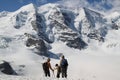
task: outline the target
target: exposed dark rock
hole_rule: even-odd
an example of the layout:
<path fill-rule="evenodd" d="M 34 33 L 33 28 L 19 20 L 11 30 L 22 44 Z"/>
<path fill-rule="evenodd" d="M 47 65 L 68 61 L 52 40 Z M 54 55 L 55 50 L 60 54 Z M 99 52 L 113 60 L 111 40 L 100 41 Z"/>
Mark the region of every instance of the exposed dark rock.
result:
<path fill-rule="evenodd" d="M 60 34 L 65 35 L 66 35 L 74 37 L 79 34 L 75 33 L 64 32 Z"/>
<path fill-rule="evenodd" d="M 15 25 L 14 28 L 18 29 L 22 26 L 17 25 Z"/>
<path fill-rule="evenodd" d="M 39 40 L 30 38 L 28 38 L 27 42 L 26 40 L 26 45 L 27 47 L 34 46 L 36 47 L 34 48 L 38 50 L 37 51 L 36 53 L 40 55 L 44 55 L 47 56 L 48 55 L 47 50 L 47 48 L 44 41 L 40 39 Z"/>
<path fill-rule="evenodd" d="M 40 29 L 43 30 L 42 22 L 43 22 L 42 16 L 37 14 L 36 12 L 36 20 L 34 21 L 34 25 L 32 24 L 33 29 L 34 29 L 38 31 L 38 33 Z M 37 29 L 35 29 L 35 28 L 36 28 Z"/>
<path fill-rule="evenodd" d="M 26 46 L 29 47 L 33 45 L 35 45 L 39 42 L 38 41 L 31 38 L 27 38 L 29 39 L 26 41 Z"/>
<path fill-rule="evenodd" d="M 36 21 L 32 21 L 31 24 L 34 30 L 37 31 L 38 31 L 38 30 L 37 26 Z"/>
<path fill-rule="evenodd" d="M 67 26 L 61 23 L 60 23 L 55 19 L 54 18 L 54 17 L 50 15 L 49 18 L 49 19 L 53 20 L 51 24 L 51 25 L 56 26 L 56 28 L 59 32 L 62 28 L 62 30 L 66 30 L 67 28 Z"/>
<path fill-rule="evenodd" d="M 47 56 L 48 55 L 47 50 L 47 48 L 43 40 L 38 40 L 38 46 L 36 46 L 36 49 L 40 52 L 38 54 Z"/>
<path fill-rule="evenodd" d="M 35 39 L 37 35 L 33 35 L 28 33 L 24 33 L 25 36 L 29 38 L 34 38 Z"/>
<path fill-rule="evenodd" d="M 2 62 L 4 63 L 0 64 L 0 71 L 4 73 L 4 74 L 13 75 L 17 75 L 17 72 L 16 74 L 15 69 L 14 71 L 12 67 L 8 62 L 4 61 Z"/>
<path fill-rule="evenodd" d="M 64 13 L 61 14 L 63 15 L 65 20 L 64 23 L 68 26 L 69 26 L 72 20 L 71 19 L 68 15 L 68 14 L 64 12 Z"/>
<path fill-rule="evenodd" d="M 112 29 L 117 30 L 119 29 L 119 26 L 112 21 Z"/>
<path fill-rule="evenodd" d="M 38 22 L 42 22 L 43 21 L 42 16 L 37 14 L 36 17 L 36 21 Z"/>
<path fill-rule="evenodd" d="M 82 39 L 78 38 L 77 38 L 73 40 L 69 40 L 66 44 L 67 45 L 70 47 L 78 49 L 80 49 L 80 50 L 85 48 L 87 45 Z"/>
<path fill-rule="evenodd" d="M 88 45 L 78 37 L 78 32 L 74 31 L 75 29 L 71 27 L 70 26 L 72 20 L 70 19 L 72 19 L 69 14 L 68 14 L 64 12 L 62 13 L 58 11 L 54 12 L 54 15 L 49 15 L 49 19 L 52 20 L 52 24 L 50 25 L 53 25 L 55 28 L 57 33 L 55 34 L 58 35 L 58 40 L 60 40 L 66 43 L 66 45 L 73 48 L 79 49 L 86 48 L 84 47 Z M 55 13 L 58 12 L 60 13 L 58 14 L 62 14 L 62 16 Z M 57 19 L 55 18 L 58 17 Z"/>
<path fill-rule="evenodd" d="M 12 38 L 3 36 L 0 36 L 0 48 L 3 49 L 9 47 L 9 44 L 12 40 Z"/>
<path fill-rule="evenodd" d="M 98 35 L 96 34 L 98 33 L 91 33 L 87 35 L 90 39 L 93 39 L 104 42 L 104 38 Z"/>
<path fill-rule="evenodd" d="M 18 29 L 25 25 L 26 21 L 27 21 L 27 17 L 28 13 L 26 11 L 24 12 L 20 12 L 20 13 L 16 15 L 16 22 L 14 28 Z"/>
<path fill-rule="evenodd" d="M 51 43 L 53 42 L 49 40 L 48 35 L 46 35 L 45 28 L 46 30 L 45 26 L 46 28 L 44 17 L 43 16 L 38 14 L 37 12 L 36 15 L 36 20 L 32 21 L 31 24 L 34 30 L 37 31 L 39 37 L 45 40 L 46 42 Z"/>
<path fill-rule="evenodd" d="M 43 25 L 42 24 L 43 20 L 41 15 L 36 14 L 36 20 L 31 22 L 33 29 L 37 31 L 38 32 L 40 32 L 40 30 L 43 30 Z"/>

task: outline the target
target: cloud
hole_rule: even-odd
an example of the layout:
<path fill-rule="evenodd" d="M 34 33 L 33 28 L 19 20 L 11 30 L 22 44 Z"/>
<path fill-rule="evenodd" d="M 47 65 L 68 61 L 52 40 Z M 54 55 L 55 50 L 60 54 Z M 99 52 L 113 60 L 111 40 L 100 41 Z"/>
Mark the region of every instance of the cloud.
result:
<path fill-rule="evenodd" d="M 87 0 L 63 0 L 59 1 L 59 3 L 67 7 L 75 7 L 73 8 L 84 7 L 88 5 L 88 4 Z"/>
<path fill-rule="evenodd" d="M 99 1 L 94 1 L 94 2 L 89 4 L 89 7 L 99 10 L 103 11 L 107 11 L 111 9 L 113 8 L 111 7 L 113 7 L 111 3 L 110 4 L 108 0 L 101 0 Z"/>
<path fill-rule="evenodd" d="M 116 11 L 120 12 L 120 0 L 101 0 L 101 2 L 97 3 L 99 6 L 99 8 L 101 8 L 106 12 L 112 12 Z M 96 7 L 96 6 L 95 5 L 95 7 Z"/>
<path fill-rule="evenodd" d="M 120 11 L 120 0 L 102 0 L 96 1 L 98 0 L 93 0 L 93 2 L 89 2 L 89 0 L 62 0 L 60 1 L 59 2 L 59 3 L 67 7 L 71 7 L 75 8 L 86 7 L 101 11 L 105 12 L 112 11 Z"/>
<path fill-rule="evenodd" d="M 112 11 L 119 11 L 120 13 L 120 0 L 107 0 L 107 2 L 108 2 L 113 6 L 111 10 Z"/>
<path fill-rule="evenodd" d="M 120 12 L 120 0 L 93 0 L 93 3 L 92 1 L 91 3 L 92 0 L 59 0 L 56 2 L 64 6 L 69 7 L 76 8 L 85 7 L 96 10 L 105 12 L 118 11 Z M 38 5 L 44 4 L 48 2 L 48 0 L 35 0 L 37 5 L 40 6 Z M 24 3 L 25 0 L 19 0 L 20 3 Z"/>

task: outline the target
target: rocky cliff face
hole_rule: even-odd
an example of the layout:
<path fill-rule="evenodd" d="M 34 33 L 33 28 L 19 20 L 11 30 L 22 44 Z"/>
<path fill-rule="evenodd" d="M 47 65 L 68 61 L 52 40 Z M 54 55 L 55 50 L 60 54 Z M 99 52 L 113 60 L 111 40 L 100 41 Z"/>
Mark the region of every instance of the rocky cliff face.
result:
<path fill-rule="evenodd" d="M 40 7 L 36 7 L 32 4 L 30 4 L 25 6 L 14 12 L 4 12 L 0 13 L 0 28 L 1 32 L 0 32 L 2 36 L 1 38 L 3 39 L 2 37 L 10 36 L 12 38 L 10 39 L 22 36 L 22 38 L 18 38 L 24 40 L 25 43 L 26 41 L 26 46 L 29 47 L 34 46 L 35 50 L 36 48 L 38 52 L 36 52 L 43 55 L 45 54 L 46 56 L 49 49 L 46 45 L 47 44 L 51 44 L 55 42 L 56 41 L 61 41 L 67 45 L 69 47 L 71 47 L 77 49 L 84 49 L 88 47 L 86 46 L 89 46 L 90 41 L 95 40 L 99 42 L 103 42 L 105 41 L 105 37 L 107 34 L 108 30 L 113 29 L 118 30 L 120 21 L 119 15 L 115 17 L 111 17 L 107 18 L 103 15 L 95 11 L 85 8 L 78 9 L 74 10 L 67 9 L 57 4 L 47 4 Z M 112 19 L 112 22 L 110 22 L 110 19 Z M 2 29 L 4 29 L 4 31 L 1 30 Z"/>

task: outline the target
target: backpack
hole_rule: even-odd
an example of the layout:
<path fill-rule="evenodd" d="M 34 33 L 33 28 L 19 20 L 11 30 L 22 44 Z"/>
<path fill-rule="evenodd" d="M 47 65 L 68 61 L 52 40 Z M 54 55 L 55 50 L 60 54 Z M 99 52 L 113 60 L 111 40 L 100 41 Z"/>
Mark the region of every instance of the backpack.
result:
<path fill-rule="evenodd" d="M 68 63 L 66 59 L 63 59 L 61 63 L 61 67 L 67 67 L 68 65 Z"/>
<path fill-rule="evenodd" d="M 47 62 L 44 62 L 42 65 L 44 71 L 46 71 L 48 69 L 48 65 Z"/>

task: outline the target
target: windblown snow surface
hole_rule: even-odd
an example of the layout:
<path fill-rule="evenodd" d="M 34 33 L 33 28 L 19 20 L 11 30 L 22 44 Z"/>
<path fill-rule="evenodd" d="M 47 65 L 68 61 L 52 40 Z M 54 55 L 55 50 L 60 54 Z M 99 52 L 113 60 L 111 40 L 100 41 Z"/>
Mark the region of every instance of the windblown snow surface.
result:
<path fill-rule="evenodd" d="M 65 80 L 118 80 L 120 79 L 119 73 L 120 75 L 120 59 L 119 50 L 120 44 L 117 44 L 115 48 L 114 46 L 106 49 L 106 45 L 107 43 L 103 46 L 96 48 L 90 48 L 86 50 L 80 51 L 72 49 L 69 48 L 65 46 L 61 46 L 61 43 L 56 43 L 54 46 L 54 48 L 55 49 L 51 50 L 57 53 L 61 52 L 64 53 L 64 54 L 68 60 L 69 64 L 68 71 L 68 79 L 65 79 Z M 4 53 L 4 51 L 1 51 L 0 58 L 2 60 L 6 60 L 11 61 L 10 63 L 12 64 L 14 69 L 21 75 L 19 76 L 9 76 L 2 74 L 1 73 L 0 79 L 3 80 L 57 80 L 51 72 L 51 78 L 45 78 L 44 75 L 43 71 L 41 66 L 42 66 L 41 64 L 44 60 L 39 56 L 32 53 L 23 49 L 20 48 L 25 46 L 19 45 L 17 45 L 16 48 L 11 49 L 7 49 Z M 55 63 L 59 63 L 59 60 L 53 59 L 51 60 L 52 66 L 53 67 L 54 67 Z M 18 66 L 20 65 L 24 65 L 27 66 L 23 69 L 19 70 L 21 67 Z M 16 52 L 12 51 L 15 49 L 16 49 Z M 59 80 L 64 80 L 63 78 Z M 110 44 L 110 46 L 112 45 L 114 44 Z M 119 49 L 116 49 L 117 48 Z M 55 73 L 56 75 L 56 72 Z"/>
<path fill-rule="evenodd" d="M 84 50 L 81 51 L 69 48 L 60 42 L 55 42 L 57 43 L 53 44 L 53 48 L 51 51 L 56 53 L 64 53 L 65 57 L 67 58 L 69 63 L 68 72 L 68 78 L 66 79 L 59 79 L 62 80 L 119 80 L 120 78 L 119 73 L 120 75 L 120 60 L 119 49 L 120 45 L 119 42 L 116 42 L 116 39 L 112 38 L 115 42 L 112 42 L 106 43 L 99 47 L 94 48 L 90 47 L 88 49 Z M 1 50 L 0 55 L 0 59 L 3 60 L 8 60 L 14 66 L 12 66 L 19 74 L 19 76 L 8 76 L 4 74 L 1 73 L 0 78 L 2 80 L 59 80 L 57 79 L 56 79 L 52 72 L 51 73 L 51 78 L 45 78 L 42 68 L 42 67 L 41 63 L 45 61 L 47 59 L 42 57 L 41 57 L 38 55 L 34 54 L 27 50 L 25 46 L 19 44 L 18 46 L 17 43 L 15 43 L 10 46 L 14 46 L 15 45 L 16 47 L 9 48 L 4 51 Z M 53 59 L 51 61 L 52 66 L 53 68 L 56 63 L 59 63 L 59 60 Z M 23 68 L 19 65 L 25 65 L 25 68 Z M 55 73 L 56 75 L 56 70 Z M 110 37 L 109 35 L 108 37 Z M 24 49 L 22 48 L 24 47 Z"/>
<path fill-rule="evenodd" d="M 89 46 L 86 49 L 80 50 L 68 47 L 62 42 L 61 41 L 57 41 L 52 44 L 51 43 L 52 48 L 50 51 L 56 54 L 63 53 L 68 61 L 69 64 L 68 69 L 68 75 L 67 79 L 63 79 L 61 78 L 59 79 L 55 78 L 56 72 L 55 70 L 54 74 L 51 72 L 51 77 L 45 77 L 42 68 L 42 64 L 45 60 L 46 62 L 47 57 L 41 56 L 34 53 L 29 49 L 31 48 L 26 47 L 24 42 L 26 38 L 25 37 L 20 35 L 21 33 L 22 35 L 24 31 L 29 32 L 27 26 L 26 29 L 21 28 L 21 30 L 18 30 L 11 27 L 12 26 L 9 19 L 8 21 L 8 19 L 3 17 L 4 18 L 0 18 L 0 20 L 6 20 L 6 22 L 0 22 L 0 42 L 0 61 L 4 60 L 9 61 L 15 71 L 19 74 L 18 76 L 8 75 L 6 75 L 2 73 L 0 73 L 0 80 L 120 80 L 120 41 L 119 43 L 120 37 L 120 29 L 118 30 L 110 30 L 106 36 L 106 41 L 103 43 L 98 42 L 94 40 L 92 41 L 91 42 Z M 51 63 L 53 68 L 54 68 L 56 63 L 59 63 L 60 60 L 59 59 L 51 58 Z M 10 13 L 10 15 L 7 15 L 8 17 L 13 14 Z M 9 27 L 5 27 L 8 26 L 9 24 Z M 1 26 L 4 25 L 3 27 Z M 14 39 L 13 37 L 14 35 Z"/>

